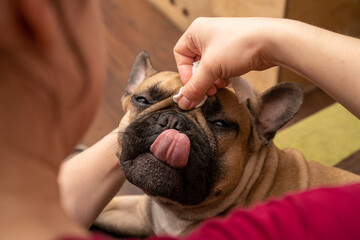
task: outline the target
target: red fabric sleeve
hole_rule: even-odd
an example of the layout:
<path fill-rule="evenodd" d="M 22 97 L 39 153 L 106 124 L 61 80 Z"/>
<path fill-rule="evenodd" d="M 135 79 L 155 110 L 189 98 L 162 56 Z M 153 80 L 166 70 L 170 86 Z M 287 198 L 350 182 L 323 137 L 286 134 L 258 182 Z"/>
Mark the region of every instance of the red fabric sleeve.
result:
<path fill-rule="evenodd" d="M 188 240 L 207 239 L 221 240 L 230 239 L 255 239 L 259 240 L 264 239 L 293 239 L 291 240 L 318 239 L 334 240 L 343 239 L 360 239 L 360 184 L 346 186 L 337 188 L 323 188 L 290 195 L 278 200 L 273 200 L 263 204 L 259 204 L 249 210 L 239 209 L 235 211 L 226 218 L 214 218 L 204 222 L 204 224 L 184 239 Z M 168 237 L 155 237 L 150 240 L 157 240 L 174 239 Z"/>
<path fill-rule="evenodd" d="M 355 184 L 347 186 L 335 188 L 324 188 L 312 190 L 297 194 L 288 195 L 282 199 L 274 200 L 261 204 L 259 204 L 248 210 L 242 209 L 236 210 L 224 218 L 217 217 L 206 221 L 196 230 L 183 239 L 190 240 L 206 239 L 209 240 L 226 240 L 243 239 L 250 240 L 254 239 L 259 240 L 289 239 L 294 240 L 313 240 L 326 239 L 326 240 L 353 239 L 360 240 L 360 184 Z M 91 240 L 110 240 L 111 238 L 100 235 L 95 235 Z M 149 240 L 173 240 L 177 238 L 165 237 L 153 237 Z M 78 240 L 73 238 L 66 238 L 62 240 Z"/>

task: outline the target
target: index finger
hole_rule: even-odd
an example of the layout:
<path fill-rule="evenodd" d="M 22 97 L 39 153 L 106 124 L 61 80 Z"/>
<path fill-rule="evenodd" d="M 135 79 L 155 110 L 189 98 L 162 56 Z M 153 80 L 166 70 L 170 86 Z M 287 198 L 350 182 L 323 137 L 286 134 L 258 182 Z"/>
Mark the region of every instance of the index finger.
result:
<path fill-rule="evenodd" d="M 186 32 L 185 32 L 178 41 L 175 46 L 173 51 L 178 70 L 183 84 L 186 84 L 189 80 L 192 75 L 192 67 L 195 60 L 201 56 L 201 54 L 198 48 L 194 42 L 191 36 L 191 35 Z"/>
<path fill-rule="evenodd" d="M 193 108 L 199 104 L 204 98 L 204 97 L 210 88 L 213 87 L 214 83 L 216 80 L 206 69 L 202 63 L 201 61 L 200 64 L 198 68 L 187 83 L 183 88 L 181 93 L 182 97 L 180 98 L 179 103 L 180 108 L 184 110 L 188 110 Z"/>

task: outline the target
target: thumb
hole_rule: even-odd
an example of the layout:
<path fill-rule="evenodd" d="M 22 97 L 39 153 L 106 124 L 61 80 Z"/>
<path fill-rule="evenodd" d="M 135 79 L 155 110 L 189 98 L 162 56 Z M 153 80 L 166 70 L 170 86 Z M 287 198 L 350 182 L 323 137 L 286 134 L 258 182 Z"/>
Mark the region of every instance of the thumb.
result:
<path fill-rule="evenodd" d="M 211 75 L 204 65 L 200 62 L 199 66 L 188 82 L 187 82 L 182 90 L 179 100 L 178 104 L 181 109 L 186 110 L 192 109 L 202 101 L 208 91 L 214 84 L 217 78 Z"/>

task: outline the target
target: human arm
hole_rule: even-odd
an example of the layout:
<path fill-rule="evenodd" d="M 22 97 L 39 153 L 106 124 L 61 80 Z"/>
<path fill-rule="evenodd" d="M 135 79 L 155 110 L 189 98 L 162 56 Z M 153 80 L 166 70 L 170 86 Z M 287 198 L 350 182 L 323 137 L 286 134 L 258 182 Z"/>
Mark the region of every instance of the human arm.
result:
<path fill-rule="evenodd" d="M 58 179 L 60 190 L 61 201 L 67 212 L 71 215 L 82 225 L 86 227 L 90 226 L 98 215 L 106 205 L 116 194 L 124 182 L 125 178 L 121 170 L 119 160 L 115 154 L 118 150 L 117 133 L 113 131 L 98 142 L 89 148 L 63 163 L 60 171 Z"/>
<path fill-rule="evenodd" d="M 180 97 L 179 106 L 184 109 L 189 109 L 196 105 L 211 88 L 224 86 L 224 80 L 230 77 L 244 74 L 252 70 L 263 70 L 278 65 L 289 69 L 303 76 L 321 88 L 358 117 L 360 117 L 360 100 L 356 97 L 360 90 L 360 70 L 356 63 L 360 61 L 360 40 L 332 32 L 300 22 L 286 19 L 258 18 L 202 18 L 195 20 L 179 40 L 174 49 L 174 53 L 181 79 L 185 85 L 181 94 L 187 98 Z M 191 69 L 192 63 L 201 57 L 200 65 L 192 78 Z"/>

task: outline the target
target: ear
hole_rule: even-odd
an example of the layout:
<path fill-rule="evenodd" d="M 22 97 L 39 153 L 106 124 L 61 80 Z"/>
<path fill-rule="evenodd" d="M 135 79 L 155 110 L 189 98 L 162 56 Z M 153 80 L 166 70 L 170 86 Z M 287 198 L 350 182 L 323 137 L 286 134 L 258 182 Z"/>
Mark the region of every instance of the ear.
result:
<path fill-rule="evenodd" d="M 49 46 L 54 39 L 56 26 L 56 22 L 55 13 L 53 7 L 49 1 L 43 0 L 33 0 L 35 1 L 20 0 L 18 3 L 18 8 L 20 16 L 23 18 L 23 26 L 29 37 L 38 44 L 45 47 Z"/>
<path fill-rule="evenodd" d="M 122 100 L 133 93 L 138 85 L 142 83 L 145 79 L 157 73 L 157 70 L 154 69 L 151 62 L 149 54 L 145 51 L 141 51 L 137 56 L 130 71 L 130 72 L 124 95 L 122 96 Z"/>
<path fill-rule="evenodd" d="M 249 101 L 249 105 L 250 111 L 254 118 L 255 127 L 260 138 L 265 145 L 271 141 L 275 135 L 276 131 L 288 122 L 298 111 L 303 101 L 304 93 L 303 89 L 299 84 L 291 82 L 284 82 L 286 83 L 281 83 L 271 88 L 255 99 Z"/>

